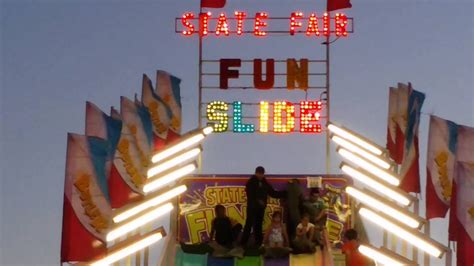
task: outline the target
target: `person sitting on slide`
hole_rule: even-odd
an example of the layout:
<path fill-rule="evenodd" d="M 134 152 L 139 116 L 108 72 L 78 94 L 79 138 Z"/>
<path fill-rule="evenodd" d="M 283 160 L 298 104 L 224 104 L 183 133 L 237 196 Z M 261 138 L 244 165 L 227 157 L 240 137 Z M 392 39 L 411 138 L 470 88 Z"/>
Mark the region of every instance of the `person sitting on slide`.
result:
<path fill-rule="evenodd" d="M 235 220 L 231 218 L 226 215 L 226 210 L 224 206 L 219 204 L 215 206 L 215 213 L 216 217 L 213 219 L 211 229 L 210 237 L 210 241 L 214 241 L 221 246 L 227 248 L 233 248 L 238 239 L 242 229 L 242 225 Z"/>
<path fill-rule="evenodd" d="M 309 222 L 309 214 L 303 213 L 301 221 L 296 228 L 296 236 L 293 241 L 294 253 L 311 253 L 315 252 L 315 246 L 313 242 L 315 225 Z"/>
<path fill-rule="evenodd" d="M 272 219 L 271 224 L 265 233 L 264 242 L 266 244 L 271 248 L 288 246 L 288 236 L 285 228 L 282 223 L 282 217 L 281 212 L 277 211 L 275 211 L 272 216 Z"/>
<path fill-rule="evenodd" d="M 275 211 L 272 216 L 272 220 L 270 225 L 265 233 L 264 239 L 264 243 L 266 247 L 266 256 L 275 257 L 279 257 L 286 256 L 289 251 L 289 241 L 287 232 L 285 227 L 282 222 L 282 215 L 280 211 Z"/>
<path fill-rule="evenodd" d="M 311 239 L 318 245 L 322 248 L 323 246 L 323 242 L 322 237 L 324 228 L 325 228 L 327 217 L 327 211 L 328 207 L 323 198 L 321 197 L 319 188 L 312 188 L 310 192 L 309 201 L 304 204 L 306 210 L 310 216 L 310 223 L 313 223 L 315 226 L 314 239 Z"/>

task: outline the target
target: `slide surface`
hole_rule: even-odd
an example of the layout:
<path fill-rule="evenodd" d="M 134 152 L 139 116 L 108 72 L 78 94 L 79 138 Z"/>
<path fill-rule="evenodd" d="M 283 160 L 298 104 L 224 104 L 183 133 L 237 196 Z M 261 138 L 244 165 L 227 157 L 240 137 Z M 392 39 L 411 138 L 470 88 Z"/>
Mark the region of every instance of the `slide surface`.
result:
<path fill-rule="evenodd" d="M 193 254 L 185 253 L 179 248 L 176 253 L 175 264 L 175 266 L 203 266 L 207 265 L 207 261 L 208 255 L 206 254 L 200 255 L 202 254 Z"/>
<path fill-rule="evenodd" d="M 320 266 L 324 265 L 321 251 L 319 249 L 313 254 L 300 254 L 298 255 L 290 254 L 290 266 Z"/>
<path fill-rule="evenodd" d="M 285 257 L 287 258 L 277 258 L 279 259 L 265 258 L 264 261 L 264 266 L 290 266 L 289 257 Z"/>
<path fill-rule="evenodd" d="M 249 257 L 245 257 L 242 259 L 235 259 L 235 266 L 262 266 L 263 260 L 261 256 L 247 256 Z"/>

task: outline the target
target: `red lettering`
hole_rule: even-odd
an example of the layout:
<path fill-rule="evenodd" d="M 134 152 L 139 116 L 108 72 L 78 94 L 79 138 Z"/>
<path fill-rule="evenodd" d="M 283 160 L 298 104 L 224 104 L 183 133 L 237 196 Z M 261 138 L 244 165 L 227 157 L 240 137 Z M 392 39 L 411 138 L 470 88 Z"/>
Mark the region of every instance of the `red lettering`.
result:
<path fill-rule="evenodd" d="M 322 109 L 322 105 L 321 101 L 300 101 L 300 133 L 321 133 L 321 126 L 318 122 L 320 119 L 320 115 L 319 111 Z"/>
<path fill-rule="evenodd" d="M 316 16 L 316 14 L 312 13 L 309 18 L 308 25 L 306 32 L 307 37 L 308 36 L 312 36 L 310 35 L 315 34 L 316 36 L 320 36 L 320 34 L 318 26 L 318 20 Z"/>
<path fill-rule="evenodd" d="M 341 36 L 346 37 L 348 34 L 347 29 L 346 29 L 348 21 L 346 15 L 338 13 L 337 13 L 335 17 L 335 30 L 336 36 Z"/>
<path fill-rule="evenodd" d="M 267 26 L 267 23 L 264 21 L 263 20 L 268 18 L 268 14 L 264 12 L 260 12 L 255 15 L 254 34 L 256 36 L 266 36 L 267 33 L 261 29 Z"/>
<path fill-rule="evenodd" d="M 329 36 L 330 30 L 330 19 L 328 13 L 324 13 L 323 18 L 323 35 L 325 36 Z"/>
<path fill-rule="evenodd" d="M 223 33 L 227 36 L 229 35 L 229 31 L 228 26 L 227 19 L 224 13 L 221 13 L 219 17 L 217 26 L 215 34 L 217 35 L 215 36 L 219 36 L 221 32 L 225 32 Z"/>
<path fill-rule="evenodd" d="M 237 19 L 237 33 L 238 35 L 242 35 L 243 31 L 243 23 L 245 16 L 246 18 L 246 13 L 238 11 L 237 11 L 234 13 Z"/>
<path fill-rule="evenodd" d="M 234 70 L 228 68 L 233 67 L 240 67 L 241 65 L 241 60 L 239 59 L 220 59 L 220 88 L 223 89 L 228 89 L 228 80 L 231 78 L 238 78 L 239 76 L 239 71 L 234 69 Z"/>
<path fill-rule="evenodd" d="M 211 15 L 211 13 L 209 12 L 205 13 L 200 13 L 200 32 L 201 36 L 207 36 L 209 31 L 209 19 Z"/>
<path fill-rule="evenodd" d="M 185 36 L 190 36 L 199 32 L 201 37 L 205 37 L 214 32 L 216 36 L 226 36 L 233 35 L 241 36 L 245 33 L 252 33 L 258 37 L 266 36 L 273 33 L 278 34 L 286 32 L 293 36 L 301 33 L 305 34 L 309 37 L 316 36 L 330 36 L 332 33 L 338 37 L 346 37 L 349 35 L 348 26 L 349 19 L 344 13 L 336 13 L 332 19 L 329 13 L 324 13 L 320 18 L 314 12 L 308 16 L 304 16 L 303 12 L 292 12 L 290 17 L 284 19 L 290 19 L 289 30 L 274 28 L 268 28 L 269 25 L 267 20 L 273 19 L 265 12 L 257 12 L 254 18 L 248 18 L 246 13 L 242 11 L 235 11 L 233 16 L 227 17 L 226 13 L 220 13 L 217 18 L 212 18 L 211 12 L 200 13 L 198 18 L 194 13 L 190 12 L 183 13 L 182 18 L 177 18 L 176 23 L 177 32 Z M 306 29 L 303 29 L 303 20 L 307 20 Z M 245 25 L 247 20 L 253 20 L 253 24 Z M 229 20 L 236 20 L 235 26 L 231 23 Z M 273 18 L 280 20 L 283 17 Z M 179 26 L 178 20 L 182 20 Z M 253 31 L 247 27 L 253 27 Z M 335 23 L 334 27 L 331 23 Z"/>
<path fill-rule="evenodd" d="M 273 87 L 274 83 L 274 76 L 275 72 L 274 67 L 274 59 L 267 59 L 266 62 L 266 77 L 264 81 L 262 78 L 262 60 L 260 59 L 254 59 L 254 84 L 255 88 L 260 89 L 270 89 Z"/>
<path fill-rule="evenodd" d="M 295 20 L 303 17 L 303 13 L 301 12 L 293 12 L 292 14 L 291 12 L 290 25 L 290 35 L 294 35 L 295 33 L 295 28 L 298 28 L 302 26 L 302 23 L 300 22 L 298 22 Z"/>
<path fill-rule="evenodd" d="M 188 19 L 192 19 L 194 18 L 194 14 L 189 12 L 184 14 L 181 20 L 183 25 L 186 29 L 182 31 L 182 34 L 186 36 L 191 35 L 195 32 L 195 29 L 194 25 L 189 22 Z"/>

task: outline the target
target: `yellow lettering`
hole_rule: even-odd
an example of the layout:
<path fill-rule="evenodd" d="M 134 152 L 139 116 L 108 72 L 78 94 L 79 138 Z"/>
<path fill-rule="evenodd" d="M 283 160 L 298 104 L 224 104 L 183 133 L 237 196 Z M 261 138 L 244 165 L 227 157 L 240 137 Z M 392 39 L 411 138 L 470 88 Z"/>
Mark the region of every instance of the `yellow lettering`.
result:
<path fill-rule="evenodd" d="M 246 209 L 242 208 L 242 211 L 238 211 L 240 210 L 235 206 L 228 206 L 227 209 L 227 214 L 229 217 L 234 219 L 239 223 L 243 225 L 245 224 L 245 214 Z"/>
<path fill-rule="evenodd" d="M 232 203 L 232 201 L 229 194 L 229 190 L 224 188 L 223 190 L 222 188 L 222 199 L 221 203 L 224 204 L 228 203 Z"/>
<path fill-rule="evenodd" d="M 74 186 L 82 193 L 89 190 L 89 175 L 85 174 L 83 174 L 75 181 Z"/>
<path fill-rule="evenodd" d="M 449 200 L 451 198 L 452 192 L 452 183 L 449 179 L 449 175 L 447 166 L 447 162 L 449 157 L 449 155 L 446 151 L 442 151 L 436 156 L 435 161 L 436 164 L 438 169 L 438 174 L 442 190 L 441 193 L 443 197 L 445 200 Z"/>
<path fill-rule="evenodd" d="M 212 220 L 215 218 L 214 209 L 212 208 L 207 208 L 203 211 L 205 212 L 206 224 L 206 230 L 208 237 L 210 234 L 212 224 Z"/>
<path fill-rule="evenodd" d="M 197 243 L 201 241 L 200 233 L 203 232 L 208 231 L 207 228 L 206 219 L 204 211 L 200 210 L 198 210 L 198 211 L 187 214 L 186 215 L 186 221 L 188 229 L 188 231 L 190 235 L 190 239 L 192 243 Z"/>
<path fill-rule="evenodd" d="M 239 194 L 239 200 L 238 202 L 243 204 L 244 203 L 248 200 L 247 199 L 245 189 L 244 187 L 240 187 L 238 188 Z"/>
<path fill-rule="evenodd" d="M 129 147 L 130 145 L 128 140 L 124 139 L 120 141 L 120 142 L 117 149 L 121 155 L 121 158 L 120 158 L 123 162 L 125 170 L 129 176 L 132 182 L 137 188 L 141 186 L 143 183 L 145 178 L 144 177 L 144 173 L 140 174 L 136 167 L 134 166 L 133 161 L 129 153 Z"/>
<path fill-rule="evenodd" d="M 98 232 L 101 233 L 103 230 L 108 228 L 108 220 L 102 216 L 101 212 L 94 203 L 90 191 L 90 175 L 86 174 L 82 174 L 75 181 L 74 185 L 79 192 L 79 198 L 81 201 L 81 206 L 83 207 L 85 215 L 89 217 L 90 221 L 90 225 Z"/>
<path fill-rule="evenodd" d="M 209 206 L 215 206 L 217 203 L 216 196 L 214 190 L 215 189 L 211 187 L 207 187 L 205 190 L 204 195 L 205 193 L 206 205 Z"/>
<path fill-rule="evenodd" d="M 159 134 L 164 133 L 166 130 L 166 126 L 162 122 L 159 113 L 158 109 L 159 107 L 157 102 L 151 102 L 148 109 L 149 109 L 152 122 L 153 125 Z"/>

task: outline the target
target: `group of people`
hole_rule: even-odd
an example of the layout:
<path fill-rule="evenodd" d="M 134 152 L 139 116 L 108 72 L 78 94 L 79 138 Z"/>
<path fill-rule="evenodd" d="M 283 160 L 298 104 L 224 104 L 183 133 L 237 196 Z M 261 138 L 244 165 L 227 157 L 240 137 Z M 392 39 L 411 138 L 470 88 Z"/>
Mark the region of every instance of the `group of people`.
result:
<path fill-rule="evenodd" d="M 260 166 L 255 169 L 255 174 L 247 181 L 245 189 L 247 197 L 246 221 L 244 226 L 226 215 L 225 207 L 221 205 L 215 206 L 215 217 L 212 222 L 210 237 L 210 245 L 215 256 L 229 256 L 243 257 L 243 250 L 264 249 L 266 256 L 276 257 L 285 256 L 290 252 L 295 253 L 314 253 L 317 247 L 324 248 L 323 233 L 327 217 L 327 207 L 321 196 L 318 188 L 311 189 L 308 200 L 304 197 L 302 189 L 297 179 L 292 179 L 285 191 L 276 191 L 265 178 L 265 169 Z M 268 196 L 275 198 L 285 198 L 287 205 L 287 225 L 283 225 L 283 217 L 281 211 L 273 211 L 271 222 L 266 231 L 262 233 L 263 222 Z M 357 246 L 353 241 L 357 241 L 357 232 L 351 229 L 345 233 L 350 236 L 342 251 L 353 257 L 358 257 Z M 253 241 L 250 241 L 251 232 L 253 232 Z M 363 264 L 346 264 L 350 265 L 365 265 Z"/>
<path fill-rule="evenodd" d="M 247 195 L 247 208 L 245 225 L 244 227 L 233 219 L 225 215 L 225 207 L 221 205 L 216 205 L 215 210 L 216 217 L 212 222 L 210 240 L 221 247 L 231 249 L 235 247 L 252 248 L 266 247 L 271 256 L 284 255 L 291 251 L 295 253 L 310 253 L 315 252 L 317 246 L 323 247 L 322 236 L 322 231 L 325 224 L 326 215 L 324 201 L 320 198 L 318 189 L 312 189 L 308 202 L 305 200 L 297 179 L 292 180 L 286 191 L 277 191 L 269 184 L 265 178 L 265 169 L 260 166 L 256 168 L 255 173 L 247 182 L 245 190 Z M 275 198 L 286 198 L 288 203 L 288 224 L 284 227 L 282 213 L 278 211 L 273 212 L 270 226 L 263 234 L 262 230 L 264 217 L 268 196 Z M 252 230 L 254 238 L 253 241 L 249 241 Z M 301 216 L 301 209 L 306 210 Z"/>

